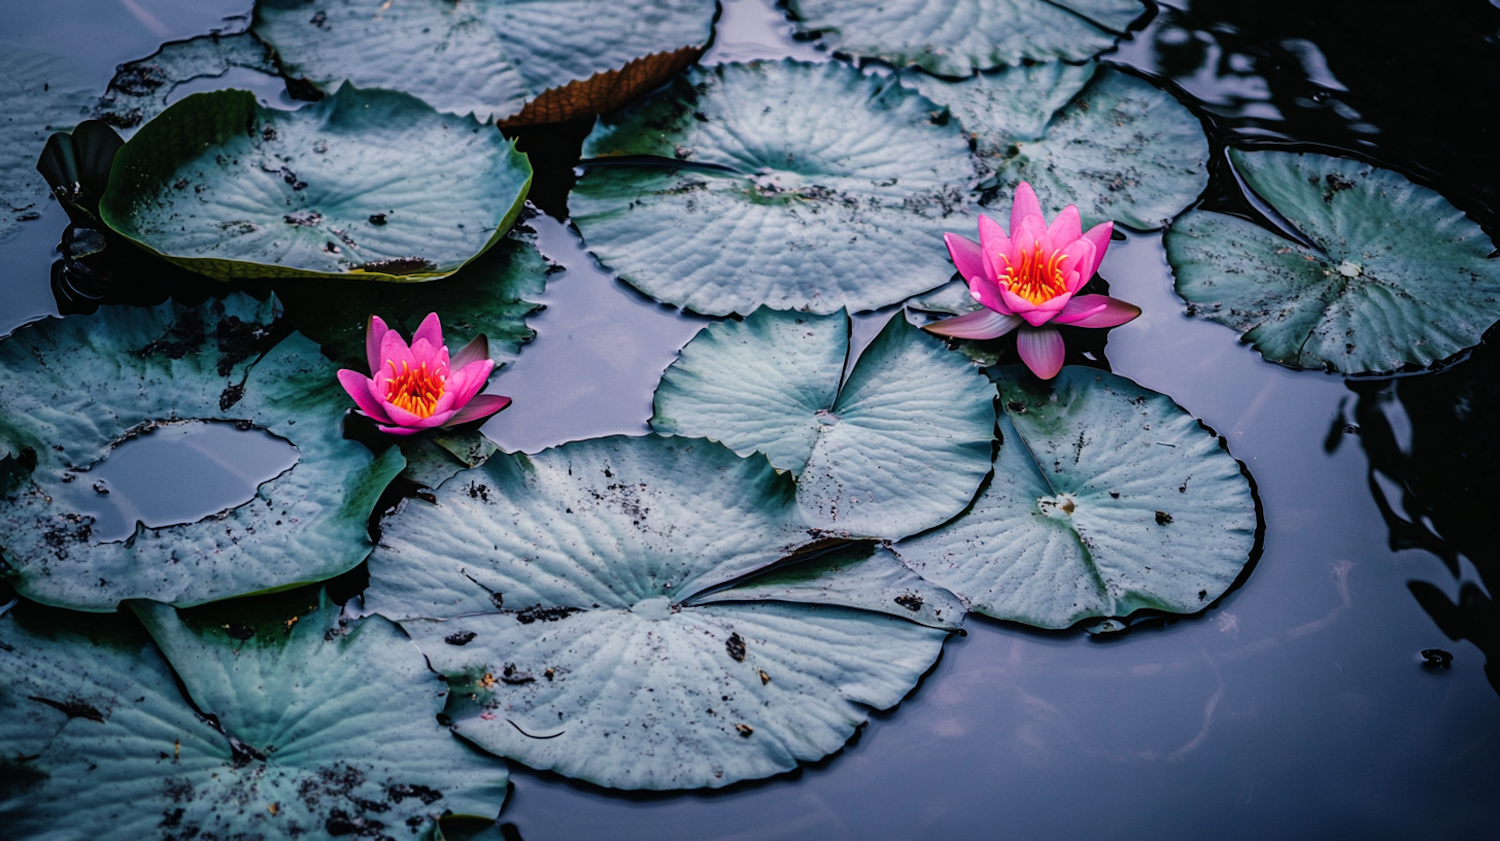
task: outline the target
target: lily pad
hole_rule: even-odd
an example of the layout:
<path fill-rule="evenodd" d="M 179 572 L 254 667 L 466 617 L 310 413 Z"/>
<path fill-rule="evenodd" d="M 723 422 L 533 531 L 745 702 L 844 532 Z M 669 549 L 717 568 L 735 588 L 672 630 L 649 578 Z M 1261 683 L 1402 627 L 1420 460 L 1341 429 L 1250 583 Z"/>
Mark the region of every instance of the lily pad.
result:
<path fill-rule="evenodd" d="M 656 393 L 652 428 L 660 433 L 716 438 L 742 455 L 764 452 L 774 466 L 797 476 L 797 503 L 806 524 L 824 531 L 855 536 L 894 539 L 941 524 L 964 509 L 989 470 L 995 418 L 993 388 L 971 363 L 900 318 L 892 318 L 857 361 L 846 380 L 842 377 L 849 348 L 849 323 L 846 315 L 816 316 L 760 309 L 742 322 L 712 324 L 700 332 L 665 373 Z"/>
<path fill-rule="evenodd" d="M 39 218 L 50 191 L 46 182 L 35 170 L 36 161 L 53 131 L 70 128 L 86 117 L 93 98 L 87 78 L 75 65 L 63 58 L 8 45 L 0 58 L 0 242 L 5 242 L 19 232 L 22 223 Z"/>
<path fill-rule="evenodd" d="M 470 118 L 438 113 L 415 97 L 391 91 L 359 90 L 349 84 L 327 99 L 291 113 L 262 107 L 248 91 L 221 91 L 188 95 L 145 126 L 118 152 L 100 215 L 113 230 L 175 263 L 218 279 L 273 277 L 357 277 L 368 280 L 421 281 L 450 275 L 500 239 L 520 212 L 531 178 L 530 164 L 500 133 Z"/>
<path fill-rule="evenodd" d="M 1349 159 L 1312 154 L 1231 150 L 1230 157 L 1246 184 L 1305 239 L 1300 243 L 1239 217 L 1199 210 L 1185 214 L 1166 233 L 1165 244 L 1179 294 L 1189 302 L 1189 312 L 1234 328 L 1267 359 L 1293 368 L 1334 370 L 1343 373 L 1380 372 L 1436 364 L 1473 345 L 1500 316 L 1500 262 L 1489 256 L 1496 246 L 1481 228 L 1436 192 L 1412 183 L 1397 173 Z"/>
<path fill-rule="evenodd" d="M 276 48 L 280 63 L 289 76 L 304 77 L 330 92 L 346 79 L 356 85 L 407 91 L 443 111 L 520 124 L 571 119 L 618 108 L 654 88 L 696 59 L 711 38 L 717 5 L 711 0 L 477 0 L 462 3 L 428 0 L 393 4 L 384 0 L 264 0 L 256 5 L 254 32 Z"/>
<path fill-rule="evenodd" d="M 894 80 L 871 77 L 841 62 L 815 64 L 789 61 L 693 68 L 657 94 L 616 117 L 604 117 L 584 144 L 585 158 L 606 158 L 588 167 L 568 200 L 573 219 L 590 251 L 625 280 L 655 299 L 709 315 L 748 314 L 760 305 L 821 313 L 876 309 L 943 284 L 954 274 L 940 235 L 973 227 L 964 199 L 977 173 L 964 135 L 937 105 Z M 611 166 L 612 156 L 652 156 Z"/>
<path fill-rule="evenodd" d="M 1112 220 L 1143 231 L 1161 227 L 1196 200 L 1208 184 L 1209 146 L 1199 119 L 1172 95 L 1142 79 L 1119 70 L 1091 63 L 1079 66 L 1053 62 L 986 72 L 955 83 L 916 72 L 904 72 L 901 78 L 938 104 L 948 106 L 974 140 L 980 165 L 993 176 L 980 187 L 1008 212 L 1017 184 L 1026 180 L 1035 188 L 1043 207 L 1057 210 L 1070 203 L 1078 206 L 1087 225 Z"/>
<path fill-rule="evenodd" d="M 491 752 L 610 787 L 656 789 L 714 787 L 777 773 L 838 750 L 867 716 L 867 707 L 886 708 L 898 702 L 937 658 L 946 631 L 906 619 L 953 623 L 951 596 L 887 568 L 855 574 L 854 586 L 771 583 L 787 593 L 749 586 L 739 599 L 733 586 L 810 542 L 797 520 L 791 478 L 759 457 L 743 458 L 708 440 L 649 436 L 596 439 L 567 444 L 533 456 L 501 455 L 444 483 L 431 503 L 415 500 L 383 523 L 381 547 L 371 560 L 366 606 L 399 619 L 455 691 L 447 711 L 457 732 Z M 926 615 L 895 600 L 903 594 L 935 609 Z M 719 603 L 697 604 L 700 593 Z"/>
<path fill-rule="evenodd" d="M 129 138 L 144 124 L 166 110 L 169 98 L 178 86 L 198 79 L 222 77 L 235 67 L 271 76 L 278 75 L 274 51 L 252 34 L 243 32 L 229 35 L 208 35 L 166 44 L 149 57 L 121 65 L 94 109 L 92 116 L 117 130 L 124 138 Z"/>
<path fill-rule="evenodd" d="M 205 613 L 180 617 L 171 607 L 149 602 L 134 605 L 173 665 L 171 669 L 139 625 L 123 616 L 88 618 L 26 604 L 0 621 L 0 661 L 16 690 L 7 715 L 51 736 L 30 763 L 41 774 L 5 807 L 8 828 L 21 837 L 277 837 L 430 833 L 444 810 L 493 817 L 504 799 L 507 773 L 503 765 L 458 741 L 436 721 L 445 689 L 398 628 L 376 616 L 345 624 L 326 598 L 311 610 L 278 596 L 282 611 L 216 605 Z M 213 719 L 200 717 L 178 687 L 178 676 L 194 705 Z"/>
<path fill-rule="evenodd" d="M 998 389 L 1008 412 L 1000 424 L 1004 437 L 991 482 L 962 517 L 893 547 L 900 558 L 922 576 L 961 595 L 975 613 L 1058 630 L 1093 617 L 1125 617 L 1141 609 L 1188 614 L 1203 609 L 1231 586 L 1256 549 L 1259 512 L 1250 483 L 1219 437 L 1167 397 L 1118 376 L 1094 369 L 1068 366 L 1048 385 L 1015 368 L 1001 369 Z"/>
<path fill-rule="evenodd" d="M 1147 5 L 1139 0 L 889 0 L 876 4 L 854 0 L 788 0 L 786 5 L 802 34 L 819 37 L 823 45 L 841 55 L 877 59 L 899 66 L 915 65 L 935 74 L 956 77 L 969 76 L 973 71 L 1053 58 L 1080 61 L 1110 49 L 1135 20 L 1147 12 Z"/>
<path fill-rule="evenodd" d="M 359 564 L 371 549 L 366 523 L 380 493 L 404 464 L 398 450 L 374 458 L 365 446 L 342 437 L 342 419 L 348 403 L 331 366 L 309 340 L 295 333 L 273 345 L 272 304 L 238 294 L 192 309 L 168 303 L 154 308 L 101 307 L 96 315 L 47 320 L 24 327 L 0 344 L 0 435 L 11 462 L 28 475 L 0 503 L 0 549 L 6 562 L 1 574 L 29 599 L 80 610 L 111 612 L 122 598 L 149 598 L 184 605 L 329 578 Z M 224 421 L 265 430 L 291 443 L 300 452 L 295 466 L 259 487 L 252 501 L 193 523 L 159 528 L 141 526 L 123 542 L 99 543 L 92 534 L 92 517 L 78 513 L 74 502 L 91 484 L 89 468 L 107 457 L 113 447 L 157 426 L 190 420 Z"/>

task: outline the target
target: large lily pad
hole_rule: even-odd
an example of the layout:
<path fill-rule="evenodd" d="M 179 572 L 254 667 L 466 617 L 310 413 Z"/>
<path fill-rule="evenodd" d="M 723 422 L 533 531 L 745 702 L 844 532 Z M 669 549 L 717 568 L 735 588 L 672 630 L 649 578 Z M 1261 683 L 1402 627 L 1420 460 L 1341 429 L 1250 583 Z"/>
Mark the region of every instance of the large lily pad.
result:
<path fill-rule="evenodd" d="M 1313 154 L 1231 150 L 1231 159 L 1248 185 L 1306 240 L 1300 243 L 1244 219 L 1197 209 L 1185 215 L 1166 232 L 1165 244 L 1179 294 L 1189 302 L 1189 311 L 1235 329 L 1267 359 L 1290 367 L 1356 373 L 1433 365 L 1473 345 L 1500 316 L 1500 262 L 1489 256 L 1496 246 L 1481 228 L 1436 192 L 1412 183 L 1397 173 L 1352 160 Z"/>
<path fill-rule="evenodd" d="M 1091 63 L 1079 66 L 1053 62 L 984 73 L 952 83 L 918 72 L 904 72 L 901 78 L 935 102 L 949 106 L 966 131 L 974 137 L 979 162 L 993 176 L 980 187 L 1008 212 L 1017 183 L 1029 181 L 1050 213 L 1070 203 L 1078 206 L 1087 224 L 1111 220 L 1144 230 L 1162 227 L 1195 200 L 1208 184 L 1209 145 L 1198 118 L 1172 95 L 1142 79 L 1119 70 Z"/>
<path fill-rule="evenodd" d="M 821 586 L 815 579 L 844 568 L 812 557 L 810 573 L 766 580 L 748 579 L 740 595 L 733 587 L 809 542 L 797 519 L 791 478 L 757 456 L 745 459 L 706 439 L 648 437 L 578 441 L 533 456 L 498 455 L 438 488 L 434 503 L 415 501 L 383 524 L 381 546 L 371 560 L 367 606 L 398 618 L 455 691 L 448 710 L 456 731 L 490 751 L 536 766 L 619 789 L 716 787 L 783 771 L 839 749 L 872 707 L 887 708 L 900 700 L 938 656 L 945 630 L 956 622 L 951 596 L 887 566 L 849 562 L 856 584 Z"/>
<path fill-rule="evenodd" d="M 894 539 L 941 524 L 964 509 L 989 470 L 995 418 L 993 388 L 964 357 L 948 352 L 941 341 L 922 332 L 902 318 L 892 318 L 855 364 L 846 382 L 842 377 L 849 348 L 849 325 L 846 315 L 816 316 L 760 309 L 742 322 L 713 324 L 701 331 L 666 372 L 656 393 L 652 426 L 657 432 L 714 438 L 743 455 L 763 451 L 777 469 L 789 470 L 798 479 L 797 498 L 805 523 L 821 530 L 856 536 Z"/>
<path fill-rule="evenodd" d="M 528 160 L 497 132 L 469 117 L 441 114 L 414 97 L 390 91 L 358 90 L 349 84 L 325 100 L 292 113 L 261 107 L 249 92 L 233 90 L 194 94 L 176 103 L 140 130 L 118 153 L 101 207 L 101 218 L 116 231 L 173 262 L 216 278 L 357 276 L 369 280 L 423 281 L 451 274 L 499 240 L 520 212 L 532 176 Z"/>
<path fill-rule="evenodd" d="M 63 58 L 8 45 L 0 56 L 0 242 L 8 240 L 18 232 L 22 223 L 38 218 L 49 193 L 47 182 L 34 170 L 36 162 L 53 130 L 70 128 L 84 118 L 93 99 L 87 80 L 72 63 Z"/>
<path fill-rule="evenodd" d="M 972 229 L 972 219 L 964 214 L 965 197 L 976 174 L 966 138 L 937 105 L 892 79 L 876 79 L 840 62 L 814 64 L 786 61 L 694 68 L 654 96 L 615 118 L 604 118 L 584 144 L 584 157 L 653 156 L 614 166 L 602 161 L 589 167 L 568 199 L 573 219 L 591 252 L 628 282 L 658 300 L 711 315 L 747 314 L 758 306 L 826 312 L 875 309 L 945 283 L 953 273 L 940 237 L 944 231 Z"/>
<path fill-rule="evenodd" d="M 166 44 L 149 57 L 121 65 L 93 111 L 94 117 L 113 127 L 124 137 L 129 138 L 144 124 L 166 110 L 169 100 L 177 86 L 200 79 L 221 77 L 236 68 L 273 76 L 277 74 L 273 51 L 252 34 L 243 32 L 229 35 L 208 35 Z"/>
<path fill-rule="evenodd" d="M 238 294 L 191 309 L 169 303 L 154 308 L 102 307 L 96 315 L 47 320 L 25 327 L 0 344 L 0 441 L 21 474 L 17 487 L 0 501 L 0 549 L 5 559 L 4 576 L 30 599 L 81 610 L 111 611 L 122 598 L 149 598 L 184 605 L 328 578 L 357 565 L 370 551 L 366 521 L 380 493 L 404 463 L 396 450 L 375 459 L 363 445 L 342 438 L 342 418 L 349 402 L 316 345 L 295 333 L 269 348 L 272 306 Z M 215 420 L 260 427 L 296 446 L 300 454 L 294 467 L 260 486 L 251 502 L 193 523 L 159 528 L 140 527 L 124 542 L 98 543 L 92 534 L 92 518 L 75 511 L 76 489 L 90 486 L 88 468 L 107 457 L 112 447 L 160 425 L 188 420 Z"/>
<path fill-rule="evenodd" d="M 10 720 L 49 736 L 28 764 L 33 772 L 19 796 L 0 808 L 17 837 L 118 839 L 216 837 L 374 836 L 417 833 L 427 838 L 444 811 L 493 817 L 505 798 L 506 768 L 456 739 L 435 721 L 445 689 L 401 631 L 377 616 L 345 624 L 326 598 L 311 610 L 279 596 L 276 612 L 263 605 L 222 606 L 182 618 L 165 604 L 137 603 L 137 610 L 172 663 L 171 669 L 149 637 L 126 616 L 79 619 L 76 615 L 25 604 L 0 622 L 0 654 L 13 695 L 0 700 Z M 193 703 L 212 720 L 201 718 L 177 687 L 178 676 Z"/>
<path fill-rule="evenodd" d="M 1248 480 L 1220 439 L 1167 397 L 1100 370 L 1069 366 L 1050 385 L 1009 367 L 1000 375 L 999 389 L 1008 412 L 1000 425 L 1004 436 L 991 484 L 980 493 L 969 512 L 940 528 L 895 545 L 899 557 L 923 576 L 964 597 L 975 612 L 1045 628 L 1065 628 L 1092 617 L 1124 617 L 1142 608 L 1186 614 L 1202 609 L 1228 589 L 1248 561 L 1257 541 L 1258 507 Z"/>
<path fill-rule="evenodd" d="M 696 59 L 711 36 L 717 5 L 711 0 L 471 0 L 463 3 L 429 0 L 391 4 L 385 0 L 264 0 L 256 5 L 254 32 L 275 46 L 285 72 L 331 90 L 347 79 L 356 85 L 406 91 L 444 111 L 519 124 L 570 119 L 616 109 L 655 87 Z"/>
<path fill-rule="evenodd" d="M 886 0 L 878 4 L 855 0 L 788 0 L 787 6 L 802 33 L 819 35 L 823 44 L 841 55 L 876 58 L 899 66 L 914 65 L 943 76 L 964 77 L 976 70 L 1049 59 L 1082 60 L 1110 49 L 1133 22 L 1148 10 L 1141 0 Z"/>

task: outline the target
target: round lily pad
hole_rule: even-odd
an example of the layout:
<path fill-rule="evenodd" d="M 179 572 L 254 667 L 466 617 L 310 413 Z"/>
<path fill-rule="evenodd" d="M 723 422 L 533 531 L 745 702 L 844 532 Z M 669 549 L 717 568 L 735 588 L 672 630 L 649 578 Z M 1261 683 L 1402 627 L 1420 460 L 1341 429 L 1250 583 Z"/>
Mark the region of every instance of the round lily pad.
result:
<path fill-rule="evenodd" d="M 1171 94 L 1132 74 L 1092 63 L 1079 66 L 1054 62 L 1002 69 L 951 83 L 919 72 L 902 73 L 903 80 L 940 105 L 947 105 L 975 142 L 979 162 L 992 177 L 979 186 L 993 203 L 1008 209 L 1018 183 L 1025 180 L 1036 190 L 1043 207 L 1056 211 L 1069 204 L 1078 206 L 1087 225 L 1112 220 L 1144 231 L 1161 227 L 1196 200 L 1208 184 L 1209 145 L 1199 119 Z"/>
<path fill-rule="evenodd" d="M 1055 630 L 1095 617 L 1125 617 L 1143 608 L 1181 614 L 1199 611 L 1228 590 L 1257 548 L 1259 510 L 1250 483 L 1219 437 L 1167 397 L 1118 376 L 1094 369 L 1068 366 L 1049 384 L 1009 367 L 1000 374 L 999 391 L 1007 411 L 1001 425 L 1003 440 L 991 484 L 978 495 L 970 511 L 943 527 L 906 540 L 893 547 L 902 560 L 922 576 L 962 596 L 976 613 Z"/>
<path fill-rule="evenodd" d="M 1397 173 L 1349 159 L 1302 153 L 1230 151 L 1230 157 L 1246 184 L 1302 236 L 1302 243 L 1240 218 L 1198 209 L 1186 214 L 1170 227 L 1164 240 L 1179 294 L 1189 302 L 1189 312 L 1234 328 L 1267 359 L 1293 368 L 1330 370 L 1346 373 L 1378 372 L 1433 365 L 1477 343 L 1485 331 L 1500 318 L 1500 262 L 1489 256 L 1496 246 L 1481 228 L 1436 192 L 1412 183 Z"/>
<path fill-rule="evenodd" d="M 842 62 L 814 63 L 787 61 L 693 68 L 657 94 L 617 116 L 603 118 L 583 146 L 585 158 L 603 158 L 587 168 L 568 200 L 573 219 L 590 251 L 625 280 L 655 299 L 709 315 L 748 314 L 760 305 L 821 313 L 876 309 L 945 283 L 954 273 L 940 236 L 946 231 L 972 228 L 964 203 L 976 173 L 966 137 L 940 107 L 894 80 L 871 77 Z M 613 165 L 613 156 L 651 156 Z"/>
<path fill-rule="evenodd" d="M 914 65 L 936 74 L 959 77 L 998 66 L 1053 59 L 1082 60 L 1110 49 L 1133 22 L 1148 10 L 1141 0 L 886 0 L 878 4 L 855 0 L 788 0 L 786 5 L 802 34 L 819 36 L 822 43 L 840 55 L 874 58 L 899 66 Z"/>
<path fill-rule="evenodd" d="M 77 66 L 63 58 L 8 45 L 0 57 L 0 243 L 19 232 L 22 223 L 39 218 L 50 191 L 46 182 L 34 168 L 51 133 L 56 130 L 69 128 L 86 118 L 88 109 L 94 100 L 87 77 Z"/>
<path fill-rule="evenodd" d="M 385 0 L 265 0 L 256 5 L 253 31 L 274 46 L 285 72 L 330 90 L 346 80 L 363 87 L 378 87 L 409 92 L 442 111 L 525 123 L 576 118 L 615 109 L 657 86 L 697 58 L 712 35 L 717 5 L 711 0 L 474 0 L 459 3 L 437 0 L 391 3 Z"/>
<path fill-rule="evenodd" d="M 946 630 L 957 622 L 953 597 L 877 561 L 829 563 L 821 556 L 795 562 L 770 581 L 751 577 L 810 543 L 798 520 L 791 479 L 759 456 L 744 458 L 709 440 L 651 436 L 596 439 L 567 444 L 533 456 L 499 455 L 441 485 L 433 503 L 415 500 L 383 523 L 381 547 L 371 559 L 366 605 L 401 622 L 455 691 L 447 711 L 457 732 L 494 753 L 610 787 L 655 789 L 715 787 L 783 771 L 838 750 L 873 708 L 887 708 L 900 700 L 937 658 Z M 820 582 L 848 567 L 850 582 Z"/>
<path fill-rule="evenodd" d="M 652 428 L 662 433 L 710 437 L 745 455 L 764 452 L 774 466 L 797 476 L 797 503 L 807 525 L 832 533 L 894 539 L 938 525 L 962 511 L 989 470 L 995 418 L 993 386 L 967 360 L 901 318 L 892 318 L 843 379 L 849 349 L 849 325 L 847 315 L 817 316 L 760 309 L 742 322 L 730 321 L 705 327 L 684 349 L 657 387 Z"/>
<path fill-rule="evenodd" d="M 6 718 L 49 736 L 30 756 L 20 796 L 0 808 L 16 837 L 156 838 L 432 835 L 437 817 L 446 811 L 494 818 L 506 794 L 506 767 L 456 739 L 436 721 L 446 690 L 399 629 L 377 616 L 344 623 L 327 599 L 310 608 L 279 597 L 184 615 L 153 602 L 134 604 L 167 659 L 131 616 L 86 617 L 24 603 L 0 621 L 0 659 L 12 688 L 0 702 Z"/>
<path fill-rule="evenodd" d="M 117 153 L 100 216 L 111 228 L 170 261 L 215 278 L 356 276 L 366 280 L 421 281 L 450 275 L 499 240 L 520 212 L 531 178 L 530 164 L 499 132 L 470 118 L 439 113 L 410 95 L 390 91 L 360 90 L 349 84 L 327 99 L 291 113 L 262 107 L 249 92 L 233 90 L 194 94 L 176 103 L 144 127 Z"/>
<path fill-rule="evenodd" d="M 379 495 L 404 463 L 395 449 L 376 459 L 363 445 L 342 437 L 342 419 L 349 403 L 330 366 L 311 342 L 296 333 L 272 345 L 271 305 L 239 294 L 192 309 L 168 303 L 154 308 L 101 307 L 95 315 L 46 320 L 23 328 L 0 344 L 0 439 L 17 474 L 16 488 L 0 500 L 0 573 L 28 598 L 80 610 L 112 611 L 123 598 L 150 598 L 184 605 L 328 578 L 357 565 L 371 550 L 366 521 Z M 264 429 L 297 447 L 299 460 L 289 470 L 259 486 L 252 501 L 193 523 L 159 528 L 141 526 L 125 541 L 101 543 L 92 535 L 92 518 L 73 511 L 74 490 L 93 484 L 88 469 L 108 456 L 112 447 L 161 425 L 190 420 L 224 421 Z"/>

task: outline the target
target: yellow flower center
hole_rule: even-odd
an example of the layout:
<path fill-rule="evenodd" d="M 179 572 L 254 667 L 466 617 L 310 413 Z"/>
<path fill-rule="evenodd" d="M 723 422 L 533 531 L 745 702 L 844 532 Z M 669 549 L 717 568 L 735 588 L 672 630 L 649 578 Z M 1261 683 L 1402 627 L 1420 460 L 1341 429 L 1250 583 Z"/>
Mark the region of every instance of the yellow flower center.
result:
<path fill-rule="evenodd" d="M 1012 293 L 1027 300 L 1033 304 L 1041 304 L 1066 291 L 1066 283 L 1061 265 L 1066 256 L 1060 251 L 1053 251 L 1044 255 L 1039 242 L 1030 251 L 1021 251 L 1019 265 L 1010 263 L 1009 257 L 1005 256 L 1006 266 L 1001 279 Z"/>
<path fill-rule="evenodd" d="M 411 369 L 408 363 L 403 362 L 398 372 L 394 360 L 386 360 L 391 370 L 391 377 L 388 382 L 386 400 L 392 404 L 419 417 L 425 418 L 432 415 L 445 390 L 445 377 L 435 371 L 429 371 L 426 362 L 416 369 Z"/>

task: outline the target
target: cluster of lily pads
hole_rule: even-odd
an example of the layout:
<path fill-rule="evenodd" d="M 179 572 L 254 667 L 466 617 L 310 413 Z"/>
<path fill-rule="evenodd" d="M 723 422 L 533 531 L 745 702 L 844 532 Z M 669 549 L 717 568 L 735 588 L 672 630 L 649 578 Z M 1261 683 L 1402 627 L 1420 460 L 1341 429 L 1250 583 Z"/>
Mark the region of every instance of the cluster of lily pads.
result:
<path fill-rule="evenodd" d="M 713 2 L 402 3 L 261 0 L 246 31 L 175 44 L 123 68 L 102 100 L 61 86 L 42 102 L 94 121 L 50 138 L 40 168 L 78 224 L 215 281 L 268 280 L 273 294 L 223 290 L 200 305 L 115 306 L 25 326 L 0 344 L 0 574 L 24 598 L 0 618 L 0 818 L 24 838 L 258 832 L 442 836 L 441 816 L 495 817 L 506 794 L 505 758 L 616 789 L 692 789 L 766 777 L 838 751 L 874 709 L 894 707 L 931 667 L 968 612 L 1044 628 L 1118 629 L 1142 614 L 1196 613 L 1226 593 L 1258 551 L 1259 511 L 1248 475 L 1219 437 L 1171 399 L 1097 367 L 992 366 L 1010 339 L 946 341 L 921 329 L 935 315 L 970 317 L 1001 279 L 951 263 L 942 235 L 975 230 L 979 212 L 1024 190 L 1050 214 L 1074 204 L 1070 223 L 1161 230 L 1187 311 L 1231 326 L 1272 362 L 1353 374 L 1432 365 L 1464 351 L 1500 316 L 1500 278 L 1487 237 L 1441 197 L 1390 171 L 1327 155 L 1232 149 L 1227 160 L 1262 204 L 1262 220 L 1191 209 L 1209 183 L 1210 144 L 1196 115 L 1152 81 L 1097 60 L 1146 9 L 1135 0 L 908 0 L 872 6 L 840 0 L 797 0 L 789 14 L 836 55 L 831 61 L 693 65 L 712 35 Z M 455 334 L 489 340 L 454 357 L 486 371 L 517 359 L 550 267 L 521 218 L 532 168 L 496 127 L 599 114 L 568 208 L 587 248 L 621 279 L 659 301 L 713 317 L 660 379 L 649 435 L 574 441 L 534 454 L 500 453 L 471 426 L 385 440 L 355 416 L 334 372 L 380 365 L 365 324 L 411 336 L 431 311 Z M 297 447 L 298 461 L 243 505 L 203 519 L 100 543 L 66 491 L 124 441 L 188 420 L 263 429 Z M 194 94 L 168 105 L 172 86 L 235 66 L 279 74 L 309 106 L 269 109 L 244 90 Z M 363 616 L 334 605 L 322 583 L 364 565 Z M 849 314 L 905 305 L 866 347 L 855 350 Z M 410 433 L 375 381 L 356 376 L 368 415 Z"/>

